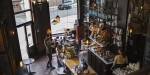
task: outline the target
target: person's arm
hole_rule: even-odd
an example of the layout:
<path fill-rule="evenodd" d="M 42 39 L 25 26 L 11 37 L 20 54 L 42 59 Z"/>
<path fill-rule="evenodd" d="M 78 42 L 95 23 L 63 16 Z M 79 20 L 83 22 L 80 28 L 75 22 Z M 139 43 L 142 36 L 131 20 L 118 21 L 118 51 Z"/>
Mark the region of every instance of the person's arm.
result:
<path fill-rule="evenodd" d="M 44 40 L 44 45 L 46 48 L 47 50 L 48 48 L 46 44 L 46 37 Z"/>
<path fill-rule="evenodd" d="M 118 56 L 116 55 L 114 59 L 113 64 L 111 68 L 112 69 L 113 69 L 116 63 L 117 59 Z"/>

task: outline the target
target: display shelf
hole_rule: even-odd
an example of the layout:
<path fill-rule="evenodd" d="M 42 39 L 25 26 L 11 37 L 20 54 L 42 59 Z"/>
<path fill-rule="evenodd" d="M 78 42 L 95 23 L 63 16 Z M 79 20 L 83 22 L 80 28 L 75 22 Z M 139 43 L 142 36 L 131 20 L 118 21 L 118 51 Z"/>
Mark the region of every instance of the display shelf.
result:
<path fill-rule="evenodd" d="M 111 70 L 112 69 L 110 69 L 113 62 L 114 53 L 112 52 L 111 45 L 116 44 L 117 42 L 118 46 L 120 46 L 120 42 L 122 42 L 120 38 L 120 37 L 122 38 L 121 34 L 117 35 L 114 34 L 118 34 L 118 32 L 120 31 L 116 30 L 118 22 L 118 0 L 90 0 L 89 10 L 89 29 L 91 32 L 89 34 L 89 39 L 94 43 L 91 43 L 95 45 L 90 45 L 89 48 L 89 64 L 95 69 L 98 74 L 99 75 L 112 75 Z M 107 54 L 108 50 L 110 53 L 111 54 Z M 96 67 L 101 67 L 101 69 L 99 68 Z"/>
<path fill-rule="evenodd" d="M 112 64 L 113 62 L 111 58 L 110 60 L 105 58 L 99 54 L 95 51 L 93 50 L 95 49 L 89 49 L 89 51 L 90 51 L 95 55 L 106 64 Z"/>
<path fill-rule="evenodd" d="M 100 43 L 99 43 L 91 37 L 89 37 L 91 40 L 101 47 L 104 47 L 104 45 Z"/>

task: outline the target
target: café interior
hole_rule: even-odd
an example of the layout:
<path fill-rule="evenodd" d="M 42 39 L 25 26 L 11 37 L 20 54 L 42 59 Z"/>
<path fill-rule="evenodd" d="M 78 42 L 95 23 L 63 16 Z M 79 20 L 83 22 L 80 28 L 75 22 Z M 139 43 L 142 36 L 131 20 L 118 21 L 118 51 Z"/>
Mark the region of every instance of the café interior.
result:
<path fill-rule="evenodd" d="M 0 0 L 0 75 L 150 75 L 150 0 L 76 0 L 77 4 L 77 17 L 76 24 L 74 24 L 74 29 L 65 29 L 64 33 L 58 34 L 51 34 L 52 29 L 51 27 L 50 18 L 49 7 L 49 0 L 25 0 L 29 1 L 30 9 L 28 9 L 17 12 L 14 11 L 12 0 Z M 31 20 L 24 23 L 16 22 L 15 18 L 18 14 L 23 12 L 27 13 L 30 12 Z M 27 52 L 28 58 L 23 58 L 22 54 L 26 54 L 21 52 L 21 47 L 19 38 L 25 38 L 26 41 L 23 46 Z M 53 40 L 49 42 L 54 42 L 54 49 L 48 47 L 44 45 L 48 40 L 45 41 L 45 36 L 50 33 L 50 39 Z M 18 32 L 18 29 L 23 30 L 26 35 L 18 36 L 18 34 L 24 34 Z M 50 53 L 52 59 L 50 60 L 49 55 L 45 52 L 50 49 L 53 53 Z M 56 20 L 52 21 L 55 23 L 59 22 L 61 17 L 56 16 Z M 46 66 L 48 61 L 55 67 L 50 67 Z M 32 36 L 32 43 L 28 43 L 31 42 L 28 36 Z M 30 29 L 32 34 L 28 34 L 28 29 Z"/>

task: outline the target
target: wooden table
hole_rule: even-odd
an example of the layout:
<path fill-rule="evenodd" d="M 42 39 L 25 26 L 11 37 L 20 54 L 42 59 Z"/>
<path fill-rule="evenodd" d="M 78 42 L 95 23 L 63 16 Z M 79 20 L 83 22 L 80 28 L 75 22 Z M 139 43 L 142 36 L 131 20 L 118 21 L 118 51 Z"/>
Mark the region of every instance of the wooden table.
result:
<path fill-rule="evenodd" d="M 74 75 L 78 75 L 75 71 L 75 66 L 78 65 L 79 65 L 79 60 L 77 58 L 73 58 L 71 59 L 64 59 L 63 62 L 66 66 L 72 73 Z M 88 69 L 89 73 L 88 74 L 84 74 L 84 73 L 81 75 L 96 75 L 96 73 L 89 65 Z"/>

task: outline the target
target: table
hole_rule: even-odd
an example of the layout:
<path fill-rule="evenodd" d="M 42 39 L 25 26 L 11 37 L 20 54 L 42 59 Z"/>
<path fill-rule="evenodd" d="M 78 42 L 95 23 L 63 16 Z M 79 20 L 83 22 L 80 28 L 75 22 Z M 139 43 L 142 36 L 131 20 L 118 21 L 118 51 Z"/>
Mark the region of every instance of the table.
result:
<path fill-rule="evenodd" d="M 75 66 L 80 64 L 79 61 L 77 58 L 72 58 L 72 59 L 64 59 L 63 62 L 66 66 L 72 72 L 73 75 L 79 75 L 75 72 Z M 88 66 L 89 73 L 88 74 L 85 74 L 85 75 L 96 75 L 96 72 L 90 66 Z M 84 75 L 84 74 L 83 75 Z"/>
<path fill-rule="evenodd" d="M 32 75 L 36 72 L 31 72 L 31 70 L 30 66 L 34 61 L 34 59 L 32 58 L 28 58 L 30 59 L 23 59 L 23 64 L 25 64 L 27 68 L 27 66 L 29 66 L 29 70 L 28 71 L 29 75 Z"/>

